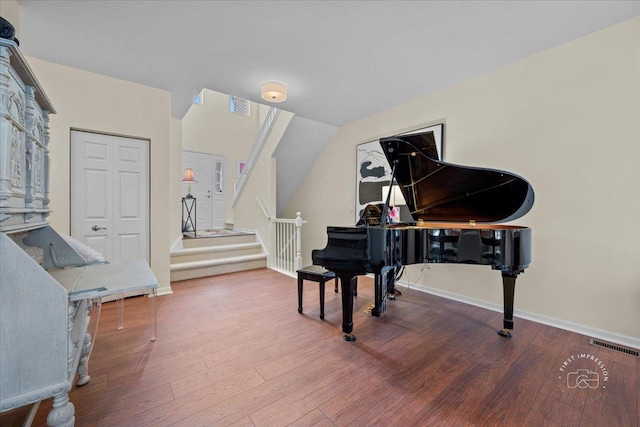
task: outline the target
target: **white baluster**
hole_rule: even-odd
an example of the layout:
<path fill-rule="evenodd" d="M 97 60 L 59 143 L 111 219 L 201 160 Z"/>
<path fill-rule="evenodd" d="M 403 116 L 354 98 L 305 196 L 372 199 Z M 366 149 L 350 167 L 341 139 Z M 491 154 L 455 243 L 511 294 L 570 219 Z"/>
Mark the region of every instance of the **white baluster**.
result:
<path fill-rule="evenodd" d="M 295 265 L 294 271 L 296 271 L 302 267 L 301 244 L 301 230 L 303 222 L 301 216 L 301 212 L 296 212 L 296 220 L 295 224 L 296 228 L 296 252 Z"/>

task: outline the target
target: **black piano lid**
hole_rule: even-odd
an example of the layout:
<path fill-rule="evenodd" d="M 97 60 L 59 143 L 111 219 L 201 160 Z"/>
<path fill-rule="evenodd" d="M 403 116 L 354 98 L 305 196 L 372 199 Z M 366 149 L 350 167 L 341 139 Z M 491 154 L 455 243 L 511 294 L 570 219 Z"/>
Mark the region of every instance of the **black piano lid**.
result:
<path fill-rule="evenodd" d="M 381 138 L 380 143 L 389 163 L 392 167 L 397 162 L 395 176 L 396 181 L 400 187 L 414 221 L 467 222 L 471 221 L 492 223 L 512 221 L 524 215 L 532 208 L 534 201 L 534 190 L 525 179 L 509 172 L 484 168 L 455 165 L 439 160 L 433 131 L 422 133 Z"/>

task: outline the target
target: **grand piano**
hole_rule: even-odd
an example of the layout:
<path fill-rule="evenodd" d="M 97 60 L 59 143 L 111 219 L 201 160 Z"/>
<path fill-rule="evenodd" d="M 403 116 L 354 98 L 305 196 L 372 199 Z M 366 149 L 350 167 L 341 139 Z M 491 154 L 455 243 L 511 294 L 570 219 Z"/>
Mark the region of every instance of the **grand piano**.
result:
<path fill-rule="evenodd" d="M 372 314 L 378 316 L 386 310 L 386 297 L 393 294 L 398 271 L 402 266 L 423 263 L 446 263 L 486 265 L 502 273 L 504 313 L 503 327 L 498 333 L 504 337 L 512 337 L 514 297 L 516 279 L 531 263 L 531 228 L 501 223 L 515 220 L 526 214 L 534 204 L 534 192 L 532 186 L 523 178 L 505 171 L 451 164 L 439 159 L 433 132 L 427 132 L 389 137 L 379 141 L 391 168 L 391 183 L 399 186 L 412 218 L 409 222 L 391 223 L 389 217 L 391 186 L 385 203 L 365 208 L 365 214 L 355 227 L 327 226 L 328 242 L 326 248 L 312 251 L 313 264 L 320 265 L 334 272 L 340 281 L 342 289 L 343 332 L 345 341 L 356 341 L 353 332 L 353 302 L 352 277 L 374 273 L 375 301 Z"/>

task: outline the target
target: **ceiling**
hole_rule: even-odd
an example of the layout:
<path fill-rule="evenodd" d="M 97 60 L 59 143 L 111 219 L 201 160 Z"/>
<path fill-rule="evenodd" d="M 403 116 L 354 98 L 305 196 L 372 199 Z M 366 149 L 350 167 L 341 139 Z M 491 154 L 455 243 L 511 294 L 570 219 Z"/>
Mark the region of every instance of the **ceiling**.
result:
<path fill-rule="evenodd" d="M 307 119 L 334 126 L 340 126 L 433 92 L 533 54 L 640 14 L 640 1 L 270 1 L 70 0 L 20 0 L 19 38 L 25 54 L 53 62 L 171 91 L 173 114 L 181 118 L 190 106 L 193 98 L 203 87 L 261 102 L 259 88 L 262 82 L 273 80 L 284 82 L 289 88 L 289 99 L 279 107 Z"/>

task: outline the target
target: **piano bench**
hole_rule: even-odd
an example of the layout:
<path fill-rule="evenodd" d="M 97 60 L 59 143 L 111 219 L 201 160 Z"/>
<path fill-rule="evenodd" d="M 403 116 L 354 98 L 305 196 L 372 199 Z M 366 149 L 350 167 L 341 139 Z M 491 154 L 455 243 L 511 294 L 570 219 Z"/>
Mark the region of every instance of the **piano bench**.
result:
<path fill-rule="evenodd" d="M 332 279 L 335 280 L 334 292 L 338 293 L 338 279 L 334 272 L 326 270 L 323 267 L 315 265 L 311 265 L 297 270 L 298 284 L 298 312 L 302 314 L 303 310 L 302 307 L 303 281 L 306 280 L 317 282 L 319 283 L 320 305 L 320 319 L 324 319 L 325 286 L 326 282 Z M 357 296 L 357 278 L 354 277 L 355 282 L 354 289 L 354 295 Z"/>

